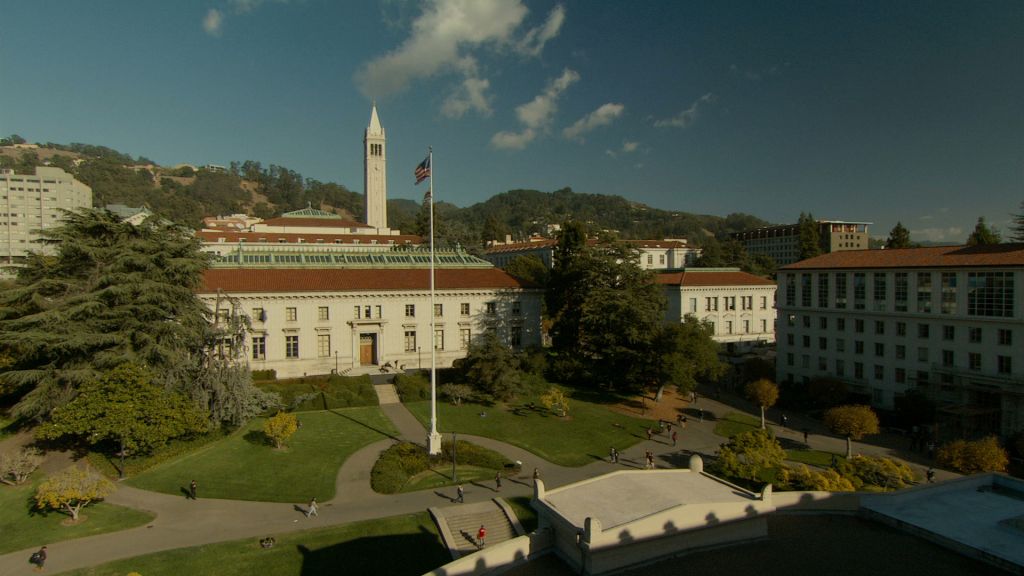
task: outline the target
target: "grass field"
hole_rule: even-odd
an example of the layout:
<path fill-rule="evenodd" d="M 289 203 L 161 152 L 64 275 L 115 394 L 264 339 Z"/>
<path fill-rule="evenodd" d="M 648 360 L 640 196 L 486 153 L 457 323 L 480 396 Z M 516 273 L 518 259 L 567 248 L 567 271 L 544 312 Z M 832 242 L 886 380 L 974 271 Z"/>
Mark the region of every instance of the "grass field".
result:
<path fill-rule="evenodd" d="M 715 425 L 714 434 L 728 438 L 748 431 L 760 429 L 760 418 L 743 413 L 737 412 L 731 412 L 722 417 Z"/>
<path fill-rule="evenodd" d="M 344 460 L 362 447 L 396 433 L 391 423 L 376 406 L 315 412 L 304 412 L 298 416 L 303 425 L 289 440 L 285 449 L 277 450 L 265 442 L 262 430 L 264 419 L 256 419 L 243 429 L 222 440 L 210 444 L 193 453 L 154 467 L 126 482 L 138 488 L 179 495 L 192 478 L 196 479 L 202 497 L 279 502 L 305 502 L 313 493 L 324 502 L 334 497 L 337 473 Z"/>
<path fill-rule="evenodd" d="M 467 403 L 456 406 L 446 403 L 437 403 L 439 431 L 471 434 L 500 440 L 523 448 L 551 462 L 566 466 L 581 466 L 606 457 L 612 445 L 621 451 L 646 438 L 645 430 L 656 423 L 651 420 L 635 418 L 609 410 L 606 406 L 577 400 L 570 400 L 569 418 L 559 417 L 541 407 L 538 402 L 536 408 L 530 409 L 524 404 L 485 406 Z M 405 405 L 428 428 L 430 407 L 428 402 L 412 402 Z"/>
<path fill-rule="evenodd" d="M 35 487 L 44 479 L 38 472 L 34 480 L 20 486 L 0 486 L 0 540 L 0 554 L 60 541 L 78 538 L 135 527 L 150 522 L 154 517 L 150 514 L 102 502 L 82 509 L 81 515 L 86 519 L 75 525 L 64 525 L 67 515 L 51 512 L 42 514 L 32 508 L 30 499 L 35 491 Z"/>
<path fill-rule="evenodd" d="M 830 466 L 834 456 L 839 463 L 845 461 L 844 455 L 820 450 L 786 450 L 786 459 L 790 461 L 826 468 Z"/>
<path fill-rule="evenodd" d="M 64 573 L 70 576 L 123 576 L 133 571 L 148 576 L 176 576 L 187 574 L 229 576 L 248 576 L 254 574 L 281 576 L 311 576 L 345 574 L 386 574 L 395 576 L 420 575 L 451 560 L 442 544 L 433 523 L 426 512 L 285 534 L 276 537 L 275 547 L 268 549 L 261 548 L 257 538 L 253 538 L 161 552 L 113 562 L 95 567 Z"/>

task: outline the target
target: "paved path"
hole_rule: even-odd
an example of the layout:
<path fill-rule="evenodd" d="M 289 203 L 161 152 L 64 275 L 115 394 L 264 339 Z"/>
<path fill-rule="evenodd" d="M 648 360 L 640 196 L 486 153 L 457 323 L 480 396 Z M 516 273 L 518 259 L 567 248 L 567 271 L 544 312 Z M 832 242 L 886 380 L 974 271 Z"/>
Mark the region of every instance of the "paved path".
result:
<path fill-rule="evenodd" d="M 370 471 L 379 454 L 395 441 L 387 438 L 355 452 L 338 471 L 336 498 L 320 505 L 318 517 L 307 519 L 295 504 L 206 499 L 190 501 L 181 497 L 122 486 L 106 501 L 152 512 L 157 516 L 149 525 L 124 531 L 49 544 L 46 572 L 51 574 L 153 552 L 249 537 L 254 538 L 317 527 L 423 511 L 432 506 L 449 504 L 456 489 L 428 490 L 408 494 L 384 495 L 375 493 L 370 486 Z M 515 446 L 487 438 L 460 434 L 460 438 L 499 452 L 522 463 L 522 474 L 505 482 L 500 496 L 532 496 L 532 471 L 536 466 L 549 489 L 627 467 L 642 468 L 644 451 L 653 450 L 657 467 L 687 467 L 690 453 L 713 454 L 724 439 L 713 434 L 714 419 L 736 411 L 754 412 L 748 404 L 736 398 L 723 397 L 736 407 L 703 397 L 687 413 L 699 408 L 706 411 L 704 423 L 691 415 L 686 429 L 680 431 L 677 448 L 666 435 L 656 435 L 652 441 L 643 441 L 620 453 L 620 464 L 614 465 L 603 459 L 579 468 L 558 466 Z M 422 444 L 427 432 L 402 404 L 385 404 L 380 407 L 395 425 L 403 439 Z M 0 576 L 34 574 L 27 560 L 34 548 L 0 555 Z M 855 451 L 867 454 L 905 456 L 896 445 L 901 439 L 882 436 L 877 444 L 855 443 Z M 821 434 L 822 430 L 812 429 L 808 444 L 814 449 L 845 453 L 845 440 Z M 466 502 L 484 501 L 499 495 L 490 481 L 464 484 Z M 779 437 L 803 443 L 803 434 L 797 431 L 806 424 L 790 416 L 790 429 L 775 428 Z M 952 475 L 939 471 L 939 479 Z"/>

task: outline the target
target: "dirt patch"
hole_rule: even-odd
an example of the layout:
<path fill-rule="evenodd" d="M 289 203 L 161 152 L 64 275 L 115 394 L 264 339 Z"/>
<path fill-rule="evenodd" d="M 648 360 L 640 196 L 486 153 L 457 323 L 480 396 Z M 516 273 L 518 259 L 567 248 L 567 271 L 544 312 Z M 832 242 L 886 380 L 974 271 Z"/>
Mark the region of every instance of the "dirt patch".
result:
<path fill-rule="evenodd" d="M 675 421 L 677 416 L 689 405 L 689 401 L 675 391 L 667 389 L 663 392 L 661 402 L 654 402 L 654 395 L 639 395 L 611 406 L 612 410 L 626 415 L 657 420 Z"/>

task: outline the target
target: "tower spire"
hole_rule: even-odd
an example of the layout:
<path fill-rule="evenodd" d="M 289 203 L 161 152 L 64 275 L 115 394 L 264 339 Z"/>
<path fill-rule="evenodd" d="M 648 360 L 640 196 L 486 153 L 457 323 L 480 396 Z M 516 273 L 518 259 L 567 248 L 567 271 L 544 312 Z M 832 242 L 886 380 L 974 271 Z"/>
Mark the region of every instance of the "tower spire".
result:
<path fill-rule="evenodd" d="M 375 102 L 372 104 L 370 120 L 364 135 L 364 196 L 365 214 L 364 221 L 369 226 L 380 229 L 387 229 L 387 221 L 386 146 L 386 137 L 385 132 L 380 122 Z"/>

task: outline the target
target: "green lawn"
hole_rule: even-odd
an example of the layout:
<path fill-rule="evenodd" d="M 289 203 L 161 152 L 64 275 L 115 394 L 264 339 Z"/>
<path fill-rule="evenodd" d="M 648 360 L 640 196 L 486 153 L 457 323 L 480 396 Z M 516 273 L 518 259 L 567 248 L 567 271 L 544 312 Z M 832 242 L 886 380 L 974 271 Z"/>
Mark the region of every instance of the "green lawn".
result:
<path fill-rule="evenodd" d="M 760 429 L 760 418 L 743 413 L 737 412 L 731 412 L 722 417 L 716 424 L 714 429 L 714 433 L 720 436 L 731 438 L 736 435 L 753 430 Z"/>
<path fill-rule="evenodd" d="M 505 500 L 518 518 L 526 533 L 528 534 L 536 530 L 538 525 L 537 514 L 530 504 L 532 498 L 528 497 L 514 497 L 505 499 Z"/>
<path fill-rule="evenodd" d="M 192 478 L 196 479 L 201 497 L 280 502 L 303 502 L 314 495 L 324 502 L 334 497 L 337 473 L 342 463 L 356 450 L 397 432 L 377 406 L 302 413 L 298 416 L 303 426 L 293 435 L 285 449 L 277 450 L 263 442 L 262 427 L 265 419 L 256 419 L 243 429 L 222 440 L 210 444 L 195 452 L 152 468 L 127 482 L 131 485 L 143 489 L 179 495 Z"/>
<path fill-rule="evenodd" d="M 415 475 L 401 488 L 400 493 L 412 492 L 427 489 L 451 486 L 455 484 L 451 478 L 451 464 L 447 466 L 441 466 Z M 459 483 L 468 483 L 472 481 L 488 481 L 493 482 L 495 475 L 495 469 L 474 466 L 456 465 L 456 471 Z"/>
<path fill-rule="evenodd" d="M 497 439 L 523 448 L 553 463 L 566 466 L 581 466 L 606 457 L 612 445 L 621 451 L 646 438 L 645 430 L 656 423 L 652 420 L 635 418 L 609 410 L 606 406 L 577 400 L 570 400 L 570 414 L 568 418 L 561 418 L 543 409 L 538 403 L 534 410 L 526 408 L 524 404 L 485 406 L 467 403 L 457 406 L 441 402 L 437 405 L 439 431 L 449 434 L 453 431 Z M 405 405 L 429 429 L 430 402 L 412 402 Z"/>
<path fill-rule="evenodd" d="M 146 576 L 176 576 L 184 574 L 215 574 L 219 576 L 248 576 L 254 574 L 281 576 L 310 576 L 343 574 L 386 574 L 396 576 L 419 575 L 451 561 L 428 514 L 422 511 L 414 515 L 406 515 L 279 535 L 273 548 L 263 550 L 255 538 L 166 551 L 113 562 L 99 566 L 65 573 L 70 576 L 122 576 L 134 571 Z"/>
<path fill-rule="evenodd" d="M 786 450 L 786 459 L 790 461 L 826 468 L 830 467 L 833 456 L 837 459 L 837 463 L 845 461 L 845 457 L 841 454 L 835 454 L 830 452 L 817 450 Z"/>
<path fill-rule="evenodd" d="M 83 509 L 81 513 L 85 520 L 76 525 L 65 526 L 61 523 L 70 517 L 50 511 L 44 515 L 31 508 L 30 499 L 35 491 L 35 487 L 44 479 L 38 472 L 34 480 L 20 486 L 0 486 L 0 535 L 0 554 L 60 541 L 127 529 L 148 523 L 155 517 L 150 514 L 102 502 Z"/>

